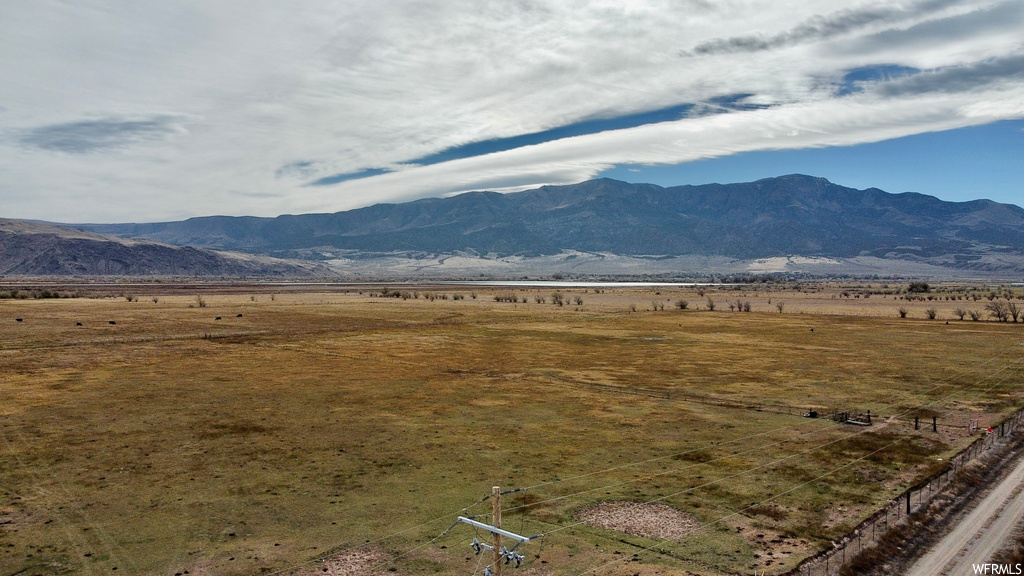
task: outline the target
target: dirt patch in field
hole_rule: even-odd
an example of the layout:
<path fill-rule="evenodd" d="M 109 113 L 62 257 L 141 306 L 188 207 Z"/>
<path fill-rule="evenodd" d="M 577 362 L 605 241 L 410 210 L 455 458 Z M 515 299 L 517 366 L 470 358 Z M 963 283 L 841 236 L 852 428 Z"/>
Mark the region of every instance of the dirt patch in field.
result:
<path fill-rule="evenodd" d="M 672 540 L 679 540 L 697 529 L 698 524 L 695 518 L 665 504 L 657 503 L 623 502 L 604 502 L 586 509 L 578 515 L 579 520 L 591 526 L 623 532 L 627 534 L 648 538 Z"/>
<path fill-rule="evenodd" d="M 292 576 L 361 576 L 395 575 L 395 572 L 388 572 L 385 562 L 389 559 L 388 555 L 379 550 L 371 548 L 364 548 L 340 553 L 325 559 L 314 566 L 294 573 Z"/>
<path fill-rule="evenodd" d="M 42 519 L 37 517 L 33 518 L 32 514 L 21 512 L 8 508 L 0 508 L 0 531 L 9 532 L 15 532 L 21 528 L 25 528 L 31 524 L 36 525 L 42 523 Z"/>

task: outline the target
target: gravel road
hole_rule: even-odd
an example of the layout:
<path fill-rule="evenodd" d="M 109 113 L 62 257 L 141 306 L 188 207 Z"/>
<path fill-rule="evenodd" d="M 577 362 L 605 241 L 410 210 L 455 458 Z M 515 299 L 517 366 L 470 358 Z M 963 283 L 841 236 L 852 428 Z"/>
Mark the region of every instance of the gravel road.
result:
<path fill-rule="evenodd" d="M 1014 527 L 1024 516 L 1024 459 L 1014 469 L 983 497 L 975 509 L 962 519 L 954 529 L 914 564 L 908 572 L 907 576 L 961 576 L 975 573 L 972 564 L 990 563 L 993 554 L 998 551 L 1011 535 Z"/>

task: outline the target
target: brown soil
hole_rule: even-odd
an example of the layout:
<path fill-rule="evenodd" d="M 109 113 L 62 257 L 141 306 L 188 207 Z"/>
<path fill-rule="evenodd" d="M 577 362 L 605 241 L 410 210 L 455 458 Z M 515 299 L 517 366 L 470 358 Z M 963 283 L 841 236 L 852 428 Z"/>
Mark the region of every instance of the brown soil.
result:
<path fill-rule="evenodd" d="M 586 509 L 579 515 L 579 519 L 590 526 L 619 531 L 631 535 L 654 539 L 679 540 L 697 529 L 698 524 L 692 516 L 661 503 L 617 502 L 604 502 Z"/>
<path fill-rule="evenodd" d="M 387 572 L 386 567 L 383 563 L 388 560 L 388 556 L 379 550 L 371 548 L 363 548 L 340 553 L 315 564 L 295 572 L 290 576 L 373 576 L 385 574 L 395 574 Z"/>

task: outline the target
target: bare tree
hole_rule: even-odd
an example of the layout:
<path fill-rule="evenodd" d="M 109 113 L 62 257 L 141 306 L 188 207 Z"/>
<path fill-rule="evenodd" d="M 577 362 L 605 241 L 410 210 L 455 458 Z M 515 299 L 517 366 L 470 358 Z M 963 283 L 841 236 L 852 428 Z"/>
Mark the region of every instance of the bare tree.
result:
<path fill-rule="evenodd" d="M 979 321 L 981 317 L 981 312 L 977 310 L 970 310 L 968 313 L 971 318 L 972 321 Z"/>
<path fill-rule="evenodd" d="M 581 296 L 576 296 L 574 299 L 575 304 L 579 306 L 583 304 L 583 300 Z"/>
<path fill-rule="evenodd" d="M 680 310 L 685 310 L 687 309 L 689 305 L 688 301 L 684 299 L 679 299 L 681 300 L 677 300 L 676 305 Z"/>
<path fill-rule="evenodd" d="M 715 302 L 709 297 L 708 296 L 707 302 L 707 306 L 709 311 L 714 311 L 715 309 Z"/>
<path fill-rule="evenodd" d="M 785 305 L 784 302 L 780 301 L 776 303 L 776 307 L 779 313 L 783 313 Z"/>
<path fill-rule="evenodd" d="M 934 308 L 930 308 L 926 310 L 926 315 L 929 320 L 933 320 L 936 318 L 937 314 L 937 310 Z"/>
<path fill-rule="evenodd" d="M 1005 302 L 997 300 L 993 300 L 985 305 L 985 309 L 989 311 L 990 315 L 999 321 L 1003 322 L 1007 321 L 1009 314 L 1008 308 Z"/>
<path fill-rule="evenodd" d="M 958 307 L 954 309 L 953 314 L 959 318 L 959 320 L 963 321 L 966 314 L 967 314 L 966 310 L 963 309 L 959 307 Z"/>
<path fill-rule="evenodd" d="M 1006 306 L 1008 315 L 1011 317 L 1014 323 L 1018 322 L 1024 314 L 1024 309 L 1019 307 L 1013 302 L 1007 302 Z"/>
<path fill-rule="evenodd" d="M 899 317 L 902 318 L 906 318 L 908 313 L 908 311 L 906 307 L 900 307 L 898 310 Z"/>

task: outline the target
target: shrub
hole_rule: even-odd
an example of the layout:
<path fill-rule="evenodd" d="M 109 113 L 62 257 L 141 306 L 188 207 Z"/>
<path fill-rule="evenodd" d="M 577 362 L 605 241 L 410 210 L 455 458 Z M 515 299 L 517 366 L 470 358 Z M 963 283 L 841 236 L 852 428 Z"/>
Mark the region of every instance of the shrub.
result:
<path fill-rule="evenodd" d="M 676 301 L 676 306 L 681 310 L 685 310 L 689 307 L 689 303 L 686 299 L 681 299 Z"/>

